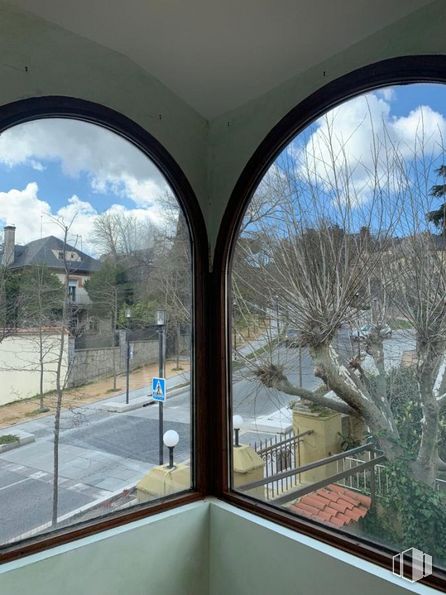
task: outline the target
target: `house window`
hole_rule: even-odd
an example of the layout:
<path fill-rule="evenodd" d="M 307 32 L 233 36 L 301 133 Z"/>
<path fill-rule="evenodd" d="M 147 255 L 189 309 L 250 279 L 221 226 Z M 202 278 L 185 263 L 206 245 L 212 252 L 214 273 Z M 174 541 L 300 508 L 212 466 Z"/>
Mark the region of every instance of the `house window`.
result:
<path fill-rule="evenodd" d="M 76 292 L 77 282 L 75 281 L 69 281 L 69 285 L 68 289 L 69 293 L 69 299 L 72 303 L 76 302 Z"/>
<path fill-rule="evenodd" d="M 232 355 L 231 487 L 238 495 L 257 500 L 304 523 L 397 551 L 413 546 L 431 557 L 437 568 L 446 569 L 446 432 L 446 271 L 444 264 L 446 217 L 446 157 L 443 140 L 446 129 L 446 86 L 432 83 L 381 88 L 342 102 L 305 127 L 276 156 L 251 197 L 241 221 L 232 259 L 230 304 Z"/>
<path fill-rule="evenodd" d="M 24 117 L 18 117 L 19 123 L 1 132 L 6 154 L 12 154 L 6 147 L 26 138 L 27 154 L 5 168 L 13 176 L 21 174 L 24 189 L 28 181 L 21 165 L 26 158 L 49 168 L 57 186 L 65 188 L 63 196 L 79 196 L 78 203 L 48 203 L 49 217 L 30 222 L 19 209 L 6 215 L 15 221 L 17 238 L 25 247 L 30 260 L 16 278 L 10 311 L 17 312 L 14 330 L 3 337 L 0 350 L 0 403 L 5 414 L 20 401 L 26 405 L 11 427 L 3 426 L 0 439 L 9 449 L 0 448 L 0 519 L 0 553 L 25 539 L 66 533 L 71 526 L 88 525 L 90 532 L 106 525 L 111 514 L 122 522 L 176 502 L 176 496 L 196 500 L 193 438 L 195 431 L 192 414 L 194 367 L 193 264 L 198 261 L 191 245 L 190 217 L 194 197 L 178 167 L 152 137 L 124 118 L 99 106 L 65 99 L 61 108 L 56 97 L 44 100 L 48 113 L 55 112 L 59 117 L 30 119 L 30 112 L 40 116 L 42 100 L 23 102 Z M 24 450 L 19 433 L 33 414 L 42 415 L 42 429 Z M 20 355 L 14 368 L 1 360 L 14 349 Z M 80 270 L 85 277 L 82 285 L 67 275 Z M 50 252 L 66 263 L 57 267 L 47 259 Z M 154 189 L 153 196 L 141 198 L 144 187 Z M 64 287 L 68 287 L 70 308 L 65 308 Z M 0 192 L 11 186 L 6 172 Z M 0 109 L 0 123 L 8 113 L 8 106 Z M 63 248 L 54 250 L 54 236 Z M 178 328 L 188 329 L 178 339 Z M 179 400 L 170 397 L 176 388 Z M 31 203 L 29 209 L 41 208 Z"/>

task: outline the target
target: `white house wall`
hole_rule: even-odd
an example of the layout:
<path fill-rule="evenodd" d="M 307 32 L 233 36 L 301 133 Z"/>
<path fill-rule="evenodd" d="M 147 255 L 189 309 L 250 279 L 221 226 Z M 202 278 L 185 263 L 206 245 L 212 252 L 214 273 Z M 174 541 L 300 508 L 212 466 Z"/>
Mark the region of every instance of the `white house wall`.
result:
<path fill-rule="evenodd" d="M 38 395 L 40 390 L 39 335 L 27 333 L 19 336 L 6 337 L 0 344 L 0 405 Z M 60 334 L 44 334 L 43 342 L 45 354 L 44 361 L 44 392 L 53 391 L 56 387 L 56 372 L 60 346 Z M 65 346 L 63 355 L 61 377 L 63 381 L 66 377 L 68 366 L 68 336 L 64 340 Z"/>

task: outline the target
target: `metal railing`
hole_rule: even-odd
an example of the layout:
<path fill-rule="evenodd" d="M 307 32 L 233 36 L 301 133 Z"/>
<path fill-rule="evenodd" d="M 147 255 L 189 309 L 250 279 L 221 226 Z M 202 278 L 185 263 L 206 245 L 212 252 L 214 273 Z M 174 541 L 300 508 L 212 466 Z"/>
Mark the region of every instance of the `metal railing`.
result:
<path fill-rule="evenodd" d="M 356 473 L 341 481 L 340 484 L 352 490 L 367 494 L 370 494 L 370 483 L 366 471 L 361 468 L 365 461 L 370 460 L 370 451 L 363 454 L 365 459 L 360 459 L 352 457 L 347 457 L 337 462 L 337 471 L 341 472 L 353 469 L 357 469 Z M 389 489 L 389 479 L 386 473 L 386 468 L 385 464 L 375 464 L 375 496 L 382 497 L 386 495 Z M 437 490 L 446 491 L 446 480 L 437 478 L 435 486 Z"/>
<path fill-rule="evenodd" d="M 345 469 L 319 481 L 299 487 L 284 490 L 283 494 L 274 496 L 274 503 L 283 504 L 291 500 L 312 492 L 332 483 L 339 483 L 353 475 L 367 471 L 370 475 L 370 494 L 373 500 L 376 494 L 375 467 L 385 461 L 385 457 L 381 454 L 375 458 L 375 451 L 373 442 L 357 447 L 348 451 L 337 454 L 294 468 L 267 476 L 260 480 L 243 485 L 237 488 L 243 492 L 247 492 L 265 485 L 265 499 L 272 499 L 272 490 L 268 489 L 268 486 L 277 485 L 286 478 L 299 477 L 301 473 L 334 463 L 361 453 L 370 452 L 369 460 L 362 460 L 360 465 L 354 466 L 350 469 Z M 302 439 L 302 434 L 297 437 Z"/>
<path fill-rule="evenodd" d="M 291 429 L 289 432 L 285 433 L 283 438 L 276 436 L 255 442 L 251 445 L 257 453 L 264 461 L 264 477 L 267 478 L 273 477 L 280 473 L 298 468 L 300 465 L 300 444 L 304 436 L 311 434 L 311 430 L 295 435 Z M 299 474 L 286 476 L 268 483 L 265 490 L 268 499 L 274 498 L 279 494 L 289 490 L 293 487 L 297 486 L 300 480 Z"/>
<path fill-rule="evenodd" d="M 362 459 L 347 456 L 337 462 L 337 472 L 341 473 L 345 471 L 356 470 L 356 472 L 338 482 L 349 489 L 370 495 L 371 494 L 370 475 L 363 467 L 364 463 L 370 460 L 370 451 L 365 451 Z M 384 496 L 388 489 L 388 478 L 385 472 L 385 465 L 380 464 L 376 464 L 374 468 L 375 484 L 375 496 L 380 497 Z"/>

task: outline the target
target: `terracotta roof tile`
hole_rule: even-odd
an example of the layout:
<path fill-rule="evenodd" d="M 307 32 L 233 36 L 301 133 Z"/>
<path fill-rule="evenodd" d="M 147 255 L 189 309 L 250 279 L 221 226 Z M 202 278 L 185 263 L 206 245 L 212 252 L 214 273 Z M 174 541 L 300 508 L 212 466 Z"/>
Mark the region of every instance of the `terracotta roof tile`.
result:
<path fill-rule="evenodd" d="M 367 496 L 335 484 L 329 484 L 326 487 L 305 495 L 292 503 L 291 510 L 296 513 L 311 519 L 319 521 L 331 526 L 340 527 L 356 522 L 365 516 L 369 510 L 371 505 L 371 498 Z"/>

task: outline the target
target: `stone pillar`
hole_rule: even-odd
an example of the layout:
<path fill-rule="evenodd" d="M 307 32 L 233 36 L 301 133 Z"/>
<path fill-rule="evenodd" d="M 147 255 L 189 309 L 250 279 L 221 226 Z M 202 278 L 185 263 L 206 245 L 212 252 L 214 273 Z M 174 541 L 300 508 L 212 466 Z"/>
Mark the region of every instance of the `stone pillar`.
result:
<path fill-rule="evenodd" d="M 300 466 L 319 460 L 340 452 L 340 445 L 341 439 L 340 434 L 342 429 L 341 418 L 341 414 L 329 411 L 321 413 L 313 413 L 306 408 L 293 409 L 293 430 L 296 435 L 310 430 L 312 433 L 304 437 L 296 447 L 296 460 L 299 461 L 300 454 Z M 321 480 L 333 475 L 337 472 L 337 466 L 335 462 L 330 464 L 321 466 L 301 474 L 300 481 L 304 483 L 313 483 Z"/>
<path fill-rule="evenodd" d="M 260 480 L 264 478 L 264 461 L 251 446 L 241 444 L 239 447 L 233 446 L 233 484 L 234 488 Z M 264 500 L 265 486 L 260 486 L 244 493 Z"/>
<path fill-rule="evenodd" d="M 137 498 L 139 503 L 146 502 L 158 498 L 170 495 L 174 493 L 190 489 L 191 485 L 191 481 L 190 466 L 185 464 L 177 464 L 174 468 L 170 469 L 166 465 L 153 467 L 136 485 L 137 491 Z"/>

